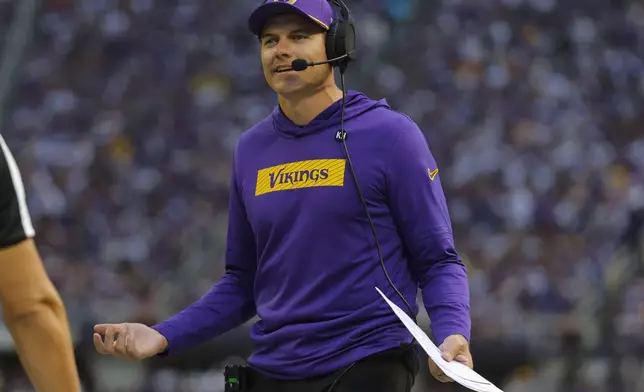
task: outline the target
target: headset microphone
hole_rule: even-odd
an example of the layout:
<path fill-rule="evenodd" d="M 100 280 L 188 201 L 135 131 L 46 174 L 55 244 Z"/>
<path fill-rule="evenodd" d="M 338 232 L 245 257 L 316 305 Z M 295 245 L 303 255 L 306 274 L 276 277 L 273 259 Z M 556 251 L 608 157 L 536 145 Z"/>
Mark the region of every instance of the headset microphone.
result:
<path fill-rule="evenodd" d="M 291 68 L 296 71 L 302 71 L 311 66 L 318 65 L 315 63 L 308 63 L 306 60 L 302 59 L 297 59 L 292 62 Z"/>
<path fill-rule="evenodd" d="M 290 68 L 282 69 L 275 72 L 279 72 L 277 73 L 292 71 L 302 71 L 308 68 L 308 67 L 325 64 L 330 64 L 349 56 L 349 54 L 344 54 L 344 55 L 328 60 L 317 62 L 308 62 L 304 59 L 296 59 L 292 61 Z"/>

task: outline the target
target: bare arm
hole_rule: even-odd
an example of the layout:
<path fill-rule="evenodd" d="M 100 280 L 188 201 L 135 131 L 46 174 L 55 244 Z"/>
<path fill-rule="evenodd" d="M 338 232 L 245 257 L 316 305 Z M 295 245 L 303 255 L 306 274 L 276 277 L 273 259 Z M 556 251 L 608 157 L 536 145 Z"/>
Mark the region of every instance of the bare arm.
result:
<path fill-rule="evenodd" d="M 35 389 L 39 392 L 80 392 L 80 386 L 66 311 L 59 295 L 46 273 L 42 261 L 32 238 L 35 234 L 27 208 L 22 180 L 15 161 L 1 135 L 0 138 L 0 299 L 4 320 L 13 338 L 21 362 Z"/>
<path fill-rule="evenodd" d="M 35 388 L 39 392 L 69 392 L 80 391 L 80 384 L 77 372 L 69 326 L 65 308 L 55 288 L 46 274 L 33 241 L 29 239 L 7 249 L 0 250 L 0 299 L 6 324 L 13 337 L 19 358 Z"/>

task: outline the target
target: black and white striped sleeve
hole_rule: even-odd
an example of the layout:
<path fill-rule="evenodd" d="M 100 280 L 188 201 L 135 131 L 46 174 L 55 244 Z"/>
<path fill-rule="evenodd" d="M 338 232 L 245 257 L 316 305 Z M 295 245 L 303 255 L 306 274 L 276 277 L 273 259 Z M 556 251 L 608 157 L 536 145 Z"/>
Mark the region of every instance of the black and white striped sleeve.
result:
<path fill-rule="evenodd" d="M 26 202 L 24 187 L 19 169 L 4 139 L 0 136 L 0 249 L 14 245 L 28 238 L 34 237 L 35 233 L 31 220 Z"/>

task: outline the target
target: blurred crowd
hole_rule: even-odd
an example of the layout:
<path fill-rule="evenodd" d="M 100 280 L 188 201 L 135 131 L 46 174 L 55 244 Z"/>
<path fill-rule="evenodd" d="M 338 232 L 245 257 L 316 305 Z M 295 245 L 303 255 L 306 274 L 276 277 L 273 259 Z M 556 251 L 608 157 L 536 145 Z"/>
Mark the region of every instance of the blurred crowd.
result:
<path fill-rule="evenodd" d="M 572 330 L 580 335 L 586 348 L 599 346 L 606 282 L 616 268 L 615 254 L 631 214 L 644 206 L 644 2 L 638 1 L 562 0 L 346 0 L 358 22 L 359 60 L 347 74 L 347 85 L 409 114 L 424 131 L 439 165 L 452 216 L 457 247 L 470 269 L 474 339 L 514 339 L 528 342 L 544 352 L 557 353 L 558 337 Z M 17 74 L 1 130 L 21 166 L 41 253 L 77 327 L 99 321 L 137 321 L 153 323 L 171 315 L 202 295 L 223 272 L 231 150 L 240 134 L 271 111 L 277 99 L 264 83 L 256 40 L 246 29 L 246 17 L 259 1 L 181 0 L 44 0 L 27 57 Z M 644 279 L 635 277 L 620 283 L 624 288 L 615 313 L 622 321 L 617 333 L 644 348 Z M 537 391 L 533 371 L 520 370 L 505 392 Z M 629 391 L 644 390 L 640 363 L 628 373 Z M 579 382 L 570 392 L 605 391 L 592 383 L 597 373 Z M 12 1 L 0 1 L 0 25 L 5 25 Z"/>

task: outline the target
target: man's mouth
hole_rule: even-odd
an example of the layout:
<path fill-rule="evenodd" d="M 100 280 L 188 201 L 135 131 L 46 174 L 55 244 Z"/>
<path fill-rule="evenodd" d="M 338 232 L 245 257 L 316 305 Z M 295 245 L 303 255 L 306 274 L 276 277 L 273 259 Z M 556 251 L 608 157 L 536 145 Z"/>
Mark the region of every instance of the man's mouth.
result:
<path fill-rule="evenodd" d="M 290 67 L 292 66 L 280 66 L 276 68 L 275 68 L 274 72 L 278 73 L 293 72 L 293 69 Z"/>

